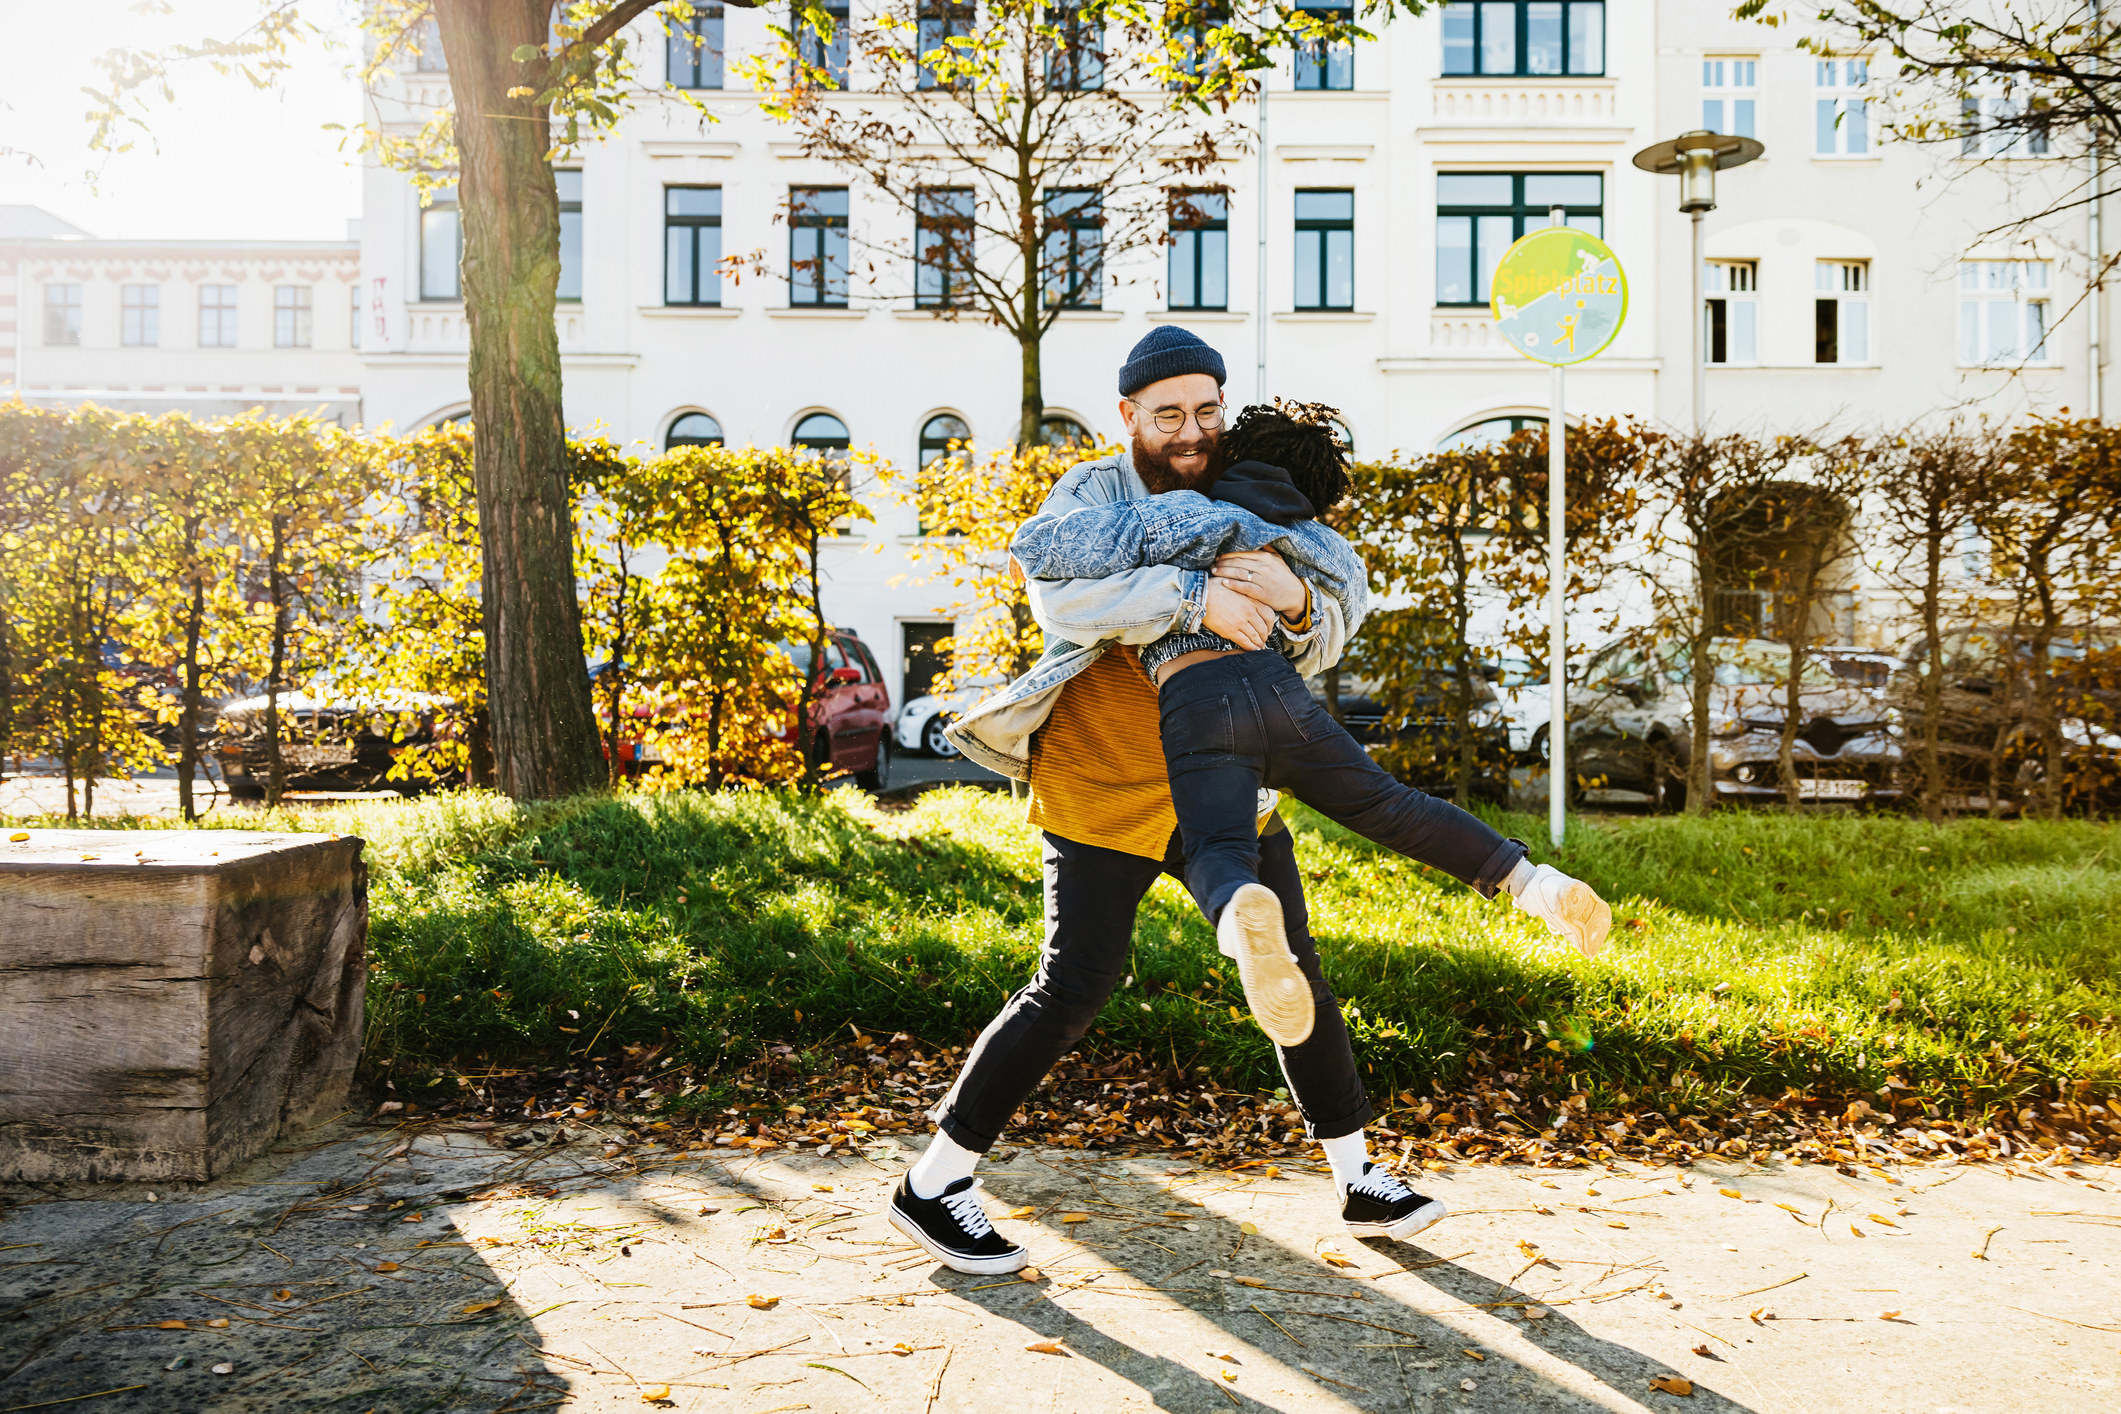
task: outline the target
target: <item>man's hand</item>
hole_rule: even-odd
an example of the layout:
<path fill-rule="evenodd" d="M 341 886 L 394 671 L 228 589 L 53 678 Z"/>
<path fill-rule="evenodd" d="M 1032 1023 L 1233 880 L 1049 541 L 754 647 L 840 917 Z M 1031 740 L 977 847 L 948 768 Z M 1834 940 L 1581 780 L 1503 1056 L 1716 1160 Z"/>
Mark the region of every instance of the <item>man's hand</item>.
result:
<path fill-rule="evenodd" d="M 1241 584 L 1219 577 L 1210 579 L 1207 589 L 1202 627 L 1251 651 L 1264 649 L 1275 626 L 1276 612 L 1271 606 L 1240 592 Z"/>
<path fill-rule="evenodd" d="M 1306 587 L 1277 552 L 1270 549 L 1224 554 L 1216 560 L 1211 572 L 1216 580 L 1227 581 L 1239 592 L 1275 610 L 1279 614 L 1295 620 L 1302 614 L 1308 602 Z"/>

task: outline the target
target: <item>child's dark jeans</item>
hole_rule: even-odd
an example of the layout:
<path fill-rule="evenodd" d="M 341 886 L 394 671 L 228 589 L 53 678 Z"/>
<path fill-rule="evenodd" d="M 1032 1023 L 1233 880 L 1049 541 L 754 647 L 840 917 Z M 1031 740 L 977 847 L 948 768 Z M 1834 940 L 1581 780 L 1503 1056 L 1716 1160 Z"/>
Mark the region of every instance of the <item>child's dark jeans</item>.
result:
<path fill-rule="evenodd" d="M 1379 844 L 1443 871 L 1490 897 L 1528 851 L 1521 842 L 1504 837 L 1465 810 L 1399 782 L 1382 769 L 1312 695 L 1286 656 L 1272 650 L 1229 654 L 1176 672 L 1160 688 L 1161 735 L 1186 859 L 1185 882 L 1208 919 L 1214 921 L 1241 885 L 1259 881 L 1257 792 L 1261 785 L 1287 792 L 1331 819 Z"/>

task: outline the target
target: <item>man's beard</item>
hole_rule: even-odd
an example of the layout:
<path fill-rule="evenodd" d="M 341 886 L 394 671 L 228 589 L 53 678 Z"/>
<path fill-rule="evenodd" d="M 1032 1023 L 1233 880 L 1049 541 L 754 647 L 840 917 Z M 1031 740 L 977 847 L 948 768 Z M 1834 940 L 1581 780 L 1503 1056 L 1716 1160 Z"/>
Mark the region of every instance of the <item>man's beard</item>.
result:
<path fill-rule="evenodd" d="M 1161 452 L 1152 452 L 1145 447 L 1139 429 L 1134 433 L 1131 447 L 1134 469 L 1152 495 L 1180 489 L 1191 489 L 1205 493 L 1222 470 L 1217 452 L 1220 428 L 1211 433 L 1200 433 L 1192 440 L 1169 442 Z M 1200 471 L 1189 473 L 1173 468 L 1171 456 L 1202 449 L 1207 451 L 1207 460 Z"/>

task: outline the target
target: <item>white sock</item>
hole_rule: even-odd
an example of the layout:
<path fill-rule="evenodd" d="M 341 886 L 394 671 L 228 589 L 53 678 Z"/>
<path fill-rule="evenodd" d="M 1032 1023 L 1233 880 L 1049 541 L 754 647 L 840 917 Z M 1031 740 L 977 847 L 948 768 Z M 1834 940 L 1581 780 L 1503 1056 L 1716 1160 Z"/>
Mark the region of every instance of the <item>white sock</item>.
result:
<path fill-rule="evenodd" d="M 950 1184 L 972 1175 L 982 1154 L 958 1144 L 945 1133 L 938 1131 L 925 1151 L 908 1172 L 908 1185 L 916 1197 L 929 1200 L 939 1197 Z"/>
<path fill-rule="evenodd" d="M 1344 1190 L 1352 1186 L 1362 1178 L 1370 1158 L 1365 1131 L 1358 1130 L 1349 1134 L 1319 1141 L 1325 1151 L 1336 1184 Z"/>
<path fill-rule="evenodd" d="M 1519 899 L 1536 874 L 1536 868 L 1530 862 L 1528 857 L 1523 857 L 1517 862 L 1512 871 L 1502 882 L 1502 888 L 1507 891 L 1513 900 Z"/>

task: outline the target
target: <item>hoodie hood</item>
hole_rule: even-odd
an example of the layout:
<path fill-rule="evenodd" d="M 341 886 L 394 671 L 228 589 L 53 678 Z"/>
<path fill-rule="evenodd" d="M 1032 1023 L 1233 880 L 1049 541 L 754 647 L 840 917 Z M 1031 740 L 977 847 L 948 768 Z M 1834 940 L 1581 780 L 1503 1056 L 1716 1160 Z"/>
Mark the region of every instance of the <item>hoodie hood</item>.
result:
<path fill-rule="evenodd" d="M 1285 470 L 1259 461 L 1248 460 L 1236 463 L 1225 469 L 1206 493 L 1212 498 L 1240 506 L 1272 524 L 1287 526 L 1301 520 L 1315 518 L 1316 512 L 1312 504 L 1293 484 L 1293 480 Z"/>

